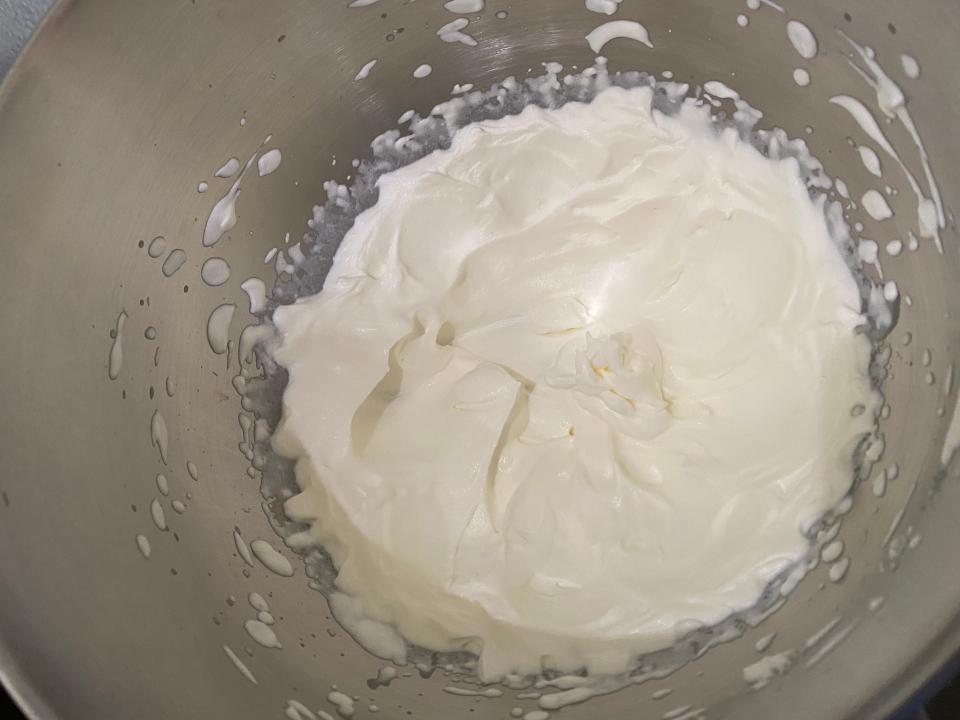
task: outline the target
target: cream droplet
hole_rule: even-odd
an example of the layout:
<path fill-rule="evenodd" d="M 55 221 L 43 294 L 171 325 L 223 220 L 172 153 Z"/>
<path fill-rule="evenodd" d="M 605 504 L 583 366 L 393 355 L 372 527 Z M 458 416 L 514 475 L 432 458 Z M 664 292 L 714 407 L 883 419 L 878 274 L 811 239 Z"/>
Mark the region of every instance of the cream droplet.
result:
<path fill-rule="evenodd" d="M 373 68 L 377 63 L 379 59 L 373 59 L 366 63 L 358 72 L 355 77 L 355 80 L 359 81 L 367 78 Z"/>
<path fill-rule="evenodd" d="M 267 542 L 263 540 L 255 540 L 250 544 L 250 548 L 255 556 L 265 567 L 278 575 L 286 577 L 290 577 L 294 575 L 294 568 L 288 559 L 275 549 Z"/>
<path fill-rule="evenodd" d="M 907 54 L 902 54 L 900 58 L 901 60 L 901 65 L 906 76 L 911 79 L 917 79 L 920 75 L 921 70 L 918 61 L 913 57 Z"/>
<path fill-rule="evenodd" d="M 261 178 L 272 173 L 278 169 L 281 163 L 282 155 L 280 149 L 271 149 L 259 157 L 258 161 L 258 173 Z"/>
<path fill-rule="evenodd" d="M 817 55 L 818 49 L 818 44 L 816 39 L 812 32 L 805 24 L 797 20 L 790 20 L 787 24 L 787 34 L 791 43 L 799 55 L 806 59 L 811 59 Z"/>
<path fill-rule="evenodd" d="M 212 311 L 208 319 L 207 328 L 207 336 L 210 347 L 217 354 L 224 354 L 227 350 L 229 335 L 229 327 L 237 306 L 229 302 L 220 305 Z"/>
<path fill-rule="evenodd" d="M 639 23 L 634 21 L 619 20 L 605 23 L 592 30 L 586 37 L 589 46 L 594 53 L 600 53 L 603 47 L 612 40 L 618 38 L 632 39 L 650 48 L 654 47 L 650 39 L 647 29 Z"/>
<path fill-rule="evenodd" d="M 206 260 L 201 267 L 201 278 L 205 284 L 215 287 L 224 284 L 229 279 L 231 271 L 227 261 L 219 257 L 214 257 Z"/>
<path fill-rule="evenodd" d="M 241 164 L 237 157 L 231 157 L 214 173 L 215 177 L 224 179 L 229 178 L 236 174 L 240 170 Z"/>

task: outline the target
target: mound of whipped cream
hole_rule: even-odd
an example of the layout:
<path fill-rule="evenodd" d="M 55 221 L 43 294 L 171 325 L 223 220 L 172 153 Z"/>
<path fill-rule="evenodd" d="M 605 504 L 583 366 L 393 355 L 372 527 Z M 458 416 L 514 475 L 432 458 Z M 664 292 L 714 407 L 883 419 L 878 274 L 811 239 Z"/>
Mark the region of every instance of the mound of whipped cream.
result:
<path fill-rule="evenodd" d="M 406 641 L 437 651 L 466 649 L 479 654 L 478 675 L 487 680 L 550 669 L 621 673 L 638 654 L 670 646 L 689 624 L 712 624 L 755 604 L 767 585 L 806 556 L 809 528 L 850 490 L 856 445 L 873 427 L 877 398 L 867 375 L 870 353 L 858 286 L 805 187 L 796 159 L 767 159 L 730 129 L 718 131 L 706 109 L 686 104 L 672 117 L 653 110 L 651 88 L 609 88 L 589 103 L 572 102 L 552 111 L 530 106 L 517 115 L 468 125 L 455 135 L 452 146 L 381 177 L 379 202 L 359 216 L 340 247 L 321 293 L 274 311 L 280 339 L 272 354 L 290 373 L 274 449 L 294 458 L 302 493 L 285 503 L 290 518 L 310 523 L 309 538 L 327 549 L 338 572 L 332 610 L 355 636 L 376 654 L 402 662 Z"/>

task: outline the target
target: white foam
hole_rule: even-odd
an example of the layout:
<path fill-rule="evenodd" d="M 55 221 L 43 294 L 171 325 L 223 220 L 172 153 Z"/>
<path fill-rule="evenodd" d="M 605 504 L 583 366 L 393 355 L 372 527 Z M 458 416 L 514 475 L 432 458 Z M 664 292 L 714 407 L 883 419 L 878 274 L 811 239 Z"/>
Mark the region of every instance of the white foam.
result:
<path fill-rule="evenodd" d="M 546 332 L 550 332 L 567 331 L 571 328 L 578 328 L 582 327 L 585 320 L 584 312 L 583 308 L 572 302 L 565 303 L 546 303 L 542 308 L 536 303 L 532 303 L 537 307 L 531 306 L 528 313 L 530 316 L 530 322 L 536 323 L 536 328 L 542 325 Z M 861 321 L 859 309 L 860 305 L 859 294 L 855 285 L 853 278 L 850 274 L 848 269 L 844 264 L 838 252 L 835 258 L 836 262 L 836 269 L 838 274 L 842 275 L 844 282 L 849 285 L 850 293 L 849 302 L 845 300 L 843 304 L 846 309 L 849 305 L 849 321 L 854 324 L 859 325 Z M 364 254 L 363 257 L 372 262 L 372 265 L 365 265 L 357 268 L 358 272 L 348 272 L 344 279 L 344 287 L 353 287 L 355 292 L 358 289 L 354 279 L 358 277 L 363 277 L 363 268 L 373 267 L 377 267 L 377 278 L 382 277 L 384 270 L 392 261 L 393 254 L 386 253 L 383 260 L 377 259 L 374 263 L 371 259 L 375 257 L 379 258 L 379 250 L 374 252 L 373 246 L 368 246 L 367 250 Z M 419 283 L 417 292 L 422 294 L 417 296 L 419 299 L 416 307 L 425 308 L 426 304 L 421 296 L 424 291 L 423 285 L 428 281 L 419 278 L 433 278 L 439 274 L 445 277 L 447 270 L 442 267 L 438 269 L 432 265 L 428 266 L 434 269 L 429 272 L 424 273 L 417 270 L 418 266 L 407 254 L 405 245 L 404 254 L 403 267 L 406 273 L 412 273 L 418 278 Z M 300 498 L 299 496 L 288 501 L 286 507 L 289 515 L 295 519 L 307 521 L 317 516 L 311 512 L 314 507 L 313 502 L 325 496 L 321 494 L 316 496 Z M 451 218 L 444 214 L 444 223 L 438 223 L 431 221 L 431 227 L 438 226 L 442 231 L 442 239 L 444 246 L 449 248 L 451 236 L 458 237 L 462 236 L 460 232 L 453 232 L 456 227 L 455 223 L 460 223 L 467 222 L 469 227 L 477 227 L 476 222 L 462 217 L 466 211 L 462 211 Z M 408 614 L 401 608 L 392 607 L 385 609 L 379 610 L 373 617 L 389 617 L 391 622 L 395 622 L 406 632 L 408 627 L 413 627 L 416 632 L 421 632 L 420 627 L 416 624 L 415 620 L 410 620 L 407 616 Z M 350 541 L 340 540 L 345 545 L 350 545 L 350 550 L 351 570 L 346 574 L 353 579 L 351 583 L 355 586 L 362 584 L 363 581 L 359 580 L 362 574 L 366 573 L 366 570 L 357 570 L 358 563 L 364 562 L 364 553 L 357 550 Z M 336 403 L 341 394 L 347 392 L 343 382 L 338 380 L 320 394 L 324 399 L 324 405 L 327 409 L 328 415 L 331 409 Z M 361 358 L 388 357 L 389 353 L 377 351 L 378 352 L 357 352 L 349 356 L 349 362 L 334 362 L 329 365 L 342 366 L 350 365 L 352 373 L 359 372 L 355 367 L 358 362 L 366 362 Z M 325 511 L 322 522 L 318 523 L 317 528 L 317 532 L 328 533 L 335 533 L 339 534 L 341 531 L 340 518 L 339 514 L 335 517 L 331 516 L 330 513 Z M 792 159 L 790 161 L 782 160 L 762 159 L 766 162 L 779 162 L 783 164 L 776 167 L 782 167 L 784 174 L 788 169 L 793 173 L 791 182 L 794 183 L 803 190 L 802 197 L 803 202 L 809 204 L 809 198 L 806 192 L 806 188 L 802 188 L 802 180 L 797 175 L 796 165 L 791 165 Z M 370 374 L 374 379 L 370 386 L 364 385 L 364 387 L 356 390 L 357 397 L 359 398 L 358 403 L 362 402 L 364 397 L 370 392 L 370 387 L 377 385 L 377 379 L 382 378 L 384 371 L 381 361 L 377 361 L 374 367 L 370 367 Z M 731 89 L 725 85 L 714 80 L 713 83 L 706 86 L 706 91 L 715 93 L 722 98 L 729 99 L 738 100 L 739 96 Z M 369 532 L 374 533 L 378 531 L 380 524 L 374 513 L 365 511 L 357 513 L 357 517 L 362 517 L 364 529 L 357 532 Z M 299 311 L 308 312 L 307 306 L 312 302 L 318 301 L 323 295 L 322 295 L 291 306 L 284 306 L 283 310 L 283 314 L 289 314 L 292 319 Z M 395 429 L 397 433 L 406 432 L 404 428 L 410 429 L 409 433 L 402 436 L 405 438 L 414 438 L 413 445 L 419 446 L 420 441 L 415 438 L 416 434 L 409 423 L 405 423 L 397 421 L 392 424 L 389 433 L 393 433 Z M 845 492 L 849 485 L 850 479 L 850 474 L 849 469 L 845 463 L 843 467 L 838 475 L 838 491 L 837 499 Z M 625 663 L 632 654 L 629 649 L 624 649 L 622 659 L 617 652 L 618 657 L 611 659 L 604 657 L 598 660 L 596 664 L 604 663 L 603 667 L 620 667 L 621 660 Z M 336 262 L 342 263 L 334 267 L 339 267 L 341 272 L 344 272 L 343 268 L 351 268 L 352 255 L 345 253 L 344 248 L 347 245 L 342 245 Z M 569 107 L 569 112 L 578 112 L 580 111 L 587 112 L 587 108 L 595 110 L 596 106 L 591 107 L 574 103 L 565 106 L 556 112 L 559 114 L 553 119 L 558 119 L 560 114 L 566 112 Z M 552 588 L 552 592 L 558 592 L 567 590 L 567 585 L 559 586 L 556 581 L 552 581 L 548 577 L 542 580 L 542 591 L 546 593 L 548 588 Z M 349 343 L 345 340 L 342 342 L 337 341 L 331 342 L 326 342 L 322 344 L 323 348 L 338 348 L 338 351 L 348 352 L 347 346 L 354 342 L 351 335 L 351 339 Z M 380 602 L 377 598 L 382 598 L 391 594 L 391 591 L 386 590 L 382 593 L 378 592 L 376 593 L 364 594 L 363 599 L 364 604 L 370 602 L 376 604 Z M 510 193 L 505 192 L 504 196 L 505 198 L 503 202 L 507 202 L 516 204 L 524 201 L 524 197 L 518 197 L 521 193 L 512 188 Z M 325 468 L 322 485 L 329 487 L 330 483 L 334 482 L 337 471 L 333 468 Z M 775 148 L 772 144 L 771 158 L 775 158 L 788 147 L 786 144 L 788 142 L 785 137 L 782 142 L 778 139 Z M 385 176 L 380 180 L 381 190 L 381 204 L 385 202 L 385 195 L 383 194 L 390 185 L 392 178 Z M 830 237 L 826 233 L 826 229 L 822 228 L 824 235 L 824 251 L 828 250 L 832 253 L 836 253 L 836 249 L 831 241 Z M 563 702 L 572 698 L 578 698 L 585 693 L 577 693 L 572 695 L 544 701 L 549 704 Z M 430 544 L 430 551 L 439 554 L 446 551 L 441 549 L 446 546 L 444 541 Z M 338 492 L 337 503 L 324 503 L 324 507 L 342 507 L 343 503 L 347 500 L 339 495 L 340 490 L 338 485 L 336 492 Z M 436 647 L 445 647 L 449 643 L 442 638 L 436 638 L 432 635 L 428 635 L 432 638 L 429 643 Z M 322 494 L 321 483 L 312 483 L 301 481 L 303 488 L 310 486 L 310 490 Z M 431 602 L 431 607 L 439 608 L 446 602 L 451 594 L 449 590 L 445 590 L 443 600 L 438 600 L 435 602 Z M 554 153 L 560 152 L 565 145 L 560 143 L 550 144 L 550 153 L 546 153 L 552 157 Z M 657 118 L 658 126 L 661 130 L 670 124 L 671 118 L 667 118 L 658 116 Z M 425 160 L 432 162 L 441 162 L 441 159 L 448 157 L 442 153 L 438 153 L 429 156 Z M 425 263 L 433 254 L 419 248 L 427 247 L 422 241 L 417 247 L 417 252 L 423 253 Z M 582 658 L 578 658 L 574 659 L 562 659 L 565 668 L 568 664 L 570 667 L 579 666 L 583 666 L 582 662 L 578 665 L 574 664 Z M 398 537 L 397 533 L 390 532 L 390 544 L 394 545 L 401 541 L 405 541 L 403 537 Z M 702 114 L 705 125 L 709 123 L 709 118 L 705 110 L 702 113 L 694 107 L 691 100 L 691 106 L 690 111 Z M 819 209 L 811 205 L 810 212 L 815 213 L 821 224 L 823 221 L 822 208 Z M 338 282 L 337 278 L 340 277 L 335 269 L 331 274 L 327 276 L 327 283 Z M 311 443 L 315 434 L 308 430 L 304 435 L 300 436 L 298 441 L 301 445 L 309 435 Z M 388 453 L 389 448 L 385 446 L 378 446 L 377 457 L 382 460 L 381 454 Z M 467 635 L 476 635 L 476 632 L 452 632 L 450 636 L 460 637 Z M 849 407 L 852 407 L 852 404 L 842 403 L 843 411 L 839 414 L 845 418 L 848 413 Z M 391 307 L 391 317 L 397 314 L 397 303 L 392 301 L 386 305 Z M 535 671 L 535 666 L 539 661 L 539 654 L 528 661 L 531 663 L 531 671 Z M 489 646 L 493 646 L 492 642 L 488 643 L 488 639 L 486 631 L 478 633 L 484 636 L 485 652 Z M 800 537 L 798 533 L 795 539 L 800 546 L 806 549 L 806 542 L 804 538 Z M 275 314 L 274 319 L 279 327 L 283 330 L 284 326 L 279 313 Z M 360 445 L 360 449 L 355 452 L 364 452 L 362 448 L 365 447 L 368 440 L 364 439 L 356 439 Z M 447 341 L 440 341 L 441 328 L 438 328 L 437 335 L 439 346 L 447 347 Z M 732 128 L 727 139 L 732 143 L 736 141 L 737 137 Z M 627 113 L 635 122 L 640 114 L 634 109 L 631 113 Z M 415 512 L 421 512 L 423 504 L 427 499 L 421 498 L 418 502 L 418 508 Z M 535 113 L 536 108 L 531 108 L 524 112 L 523 118 Z M 283 340 L 284 344 L 291 343 L 292 348 L 294 341 L 288 334 Z M 462 531 L 462 527 L 466 525 L 466 519 L 462 525 L 460 522 L 455 523 L 458 533 Z M 872 423 L 872 417 L 866 417 L 867 413 L 862 421 L 868 426 Z M 411 444 L 410 442 L 399 443 L 408 451 L 413 452 L 410 449 Z M 627 92 L 620 90 L 611 90 L 609 97 L 613 97 L 618 93 Z M 416 363 L 411 359 L 415 356 L 420 357 L 415 353 L 410 356 L 410 363 L 407 364 L 412 368 Z M 561 383 L 558 387 L 563 388 L 567 388 L 569 384 L 567 381 L 562 381 L 557 380 Z M 295 373 L 295 369 L 291 368 L 291 382 L 296 382 Z M 502 185 L 504 181 L 503 177 L 497 176 L 501 179 L 496 187 L 502 191 Z M 427 232 L 429 228 L 420 228 L 418 235 L 422 236 Z M 791 387 L 796 386 L 795 375 L 795 370 L 793 375 L 791 375 Z M 514 282 L 520 283 L 520 287 L 526 287 L 521 278 L 514 280 Z M 761 202 L 762 212 L 769 212 L 769 208 Z M 338 322 L 342 322 L 343 315 L 334 313 L 331 317 L 341 318 Z M 866 359 L 869 353 L 863 352 L 863 364 L 865 369 Z M 295 412 L 290 414 L 294 417 L 302 416 L 304 414 L 299 412 Z M 314 367 L 319 367 L 318 363 L 313 362 L 304 364 Z M 602 98 L 608 97 L 605 95 L 601 95 L 594 102 L 602 102 Z M 744 601 L 748 605 L 756 599 L 751 593 L 752 600 Z M 589 157 L 582 159 L 579 164 L 590 161 Z M 534 578 L 530 581 L 536 583 L 541 583 L 539 578 Z M 400 333 L 400 337 L 409 332 L 408 328 Z M 548 177 L 549 174 L 540 173 L 537 177 Z M 425 339 L 424 341 L 425 347 L 433 347 Z M 761 210 L 756 210 L 751 204 L 751 212 L 761 212 Z M 438 176 L 444 176 L 444 173 L 438 171 L 434 174 Z M 348 297 L 354 297 L 357 292 L 348 293 Z M 506 343 L 504 347 L 509 348 L 513 347 L 511 343 Z M 373 287 L 380 287 L 382 283 L 373 283 Z M 412 515 L 416 513 L 400 513 L 397 515 Z M 343 493 L 351 493 L 354 491 L 348 488 Z M 569 626 L 569 620 L 565 625 L 564 633 Z M 474 237 L 468 233 L 462 233 L 466 237 Z M 455 152 L 451 152 L 451 157 L 458 157 Z M 423 523 L 417 523 L 418 528 L 424 527 Z M 382 548 L 385 543 L 377 543 L 377 546 Z M 867 341 L 864 339 L 862 343 L 866 349 Z M 349 390 L 350 397 L 353 397 L 354 391 Z M 611 397 L 609 402 L 616 402 L 615 398 Z M 791 216 L 794 220 L 797 213 L 792 213 Z M 476 505 L 475 503 L 470 505 L 471 511 Z M 538 593 L 541 588 L 541 584 L 537 584 Z M 672 634 L 667 642 L 673 642 Z M 609 603 L 609 598 L 605 596 L 604 601 Z M 812 516 L 818 514 L 814 511 L 810 511 Z M 851 338 L 856 337 L 856 334 L 851 332 Z M 274 437 L 275 441 L 279 443 L 279 437 Z M 381 439 L 382 443 L 387 443 L 387 439 Z M 585 297 L 581 291 L 578 297 Z M 442 585 L 447 588 L 450 583 L 446 583 Z M 539 187 L 532 184 L 528 187 L 537 187 L 539 191 Z M 449 315 L 450 311 L 448 307 L 445 312 Z M 391 143 L 395 143 L 396 138 L 392 138 Z M 698 338 L 702 338 L 702 333 L 698 333 Z M 803 576 L 802 572 L 798 575 L 798 579 Z M 581 306 L 588 301 L 581 301 Z M 440 563 L 447 562 L 441 558 Z M 393 457 L 389 454 L 382 457 Z M 366 217 L 370 217 L 374 213 L 370 213 Z M 353 401 L 345 400 L 345 404 Z M 397 585 L 391 580 L 392 586 Z M 456 272 L 451 275 L 456 278 Z M 756 307 L 756 304 L 751 304 L 751 307 Z M 328 363 L 323 363 L 323 366 L 328 366 Z M 570 523 L 565 523 L 564 526 L 565 528 Z M 345 533 L 348 533 L 348 530 L 341 530 Z M 637 634 L 635 633 L 630 636 L 632 638 Z M 523 166 L 523 170 L 527 170 L 526 166 Z M 365 327 L 368 324 L 365 320 L 364 324 Z M 284 359 L 278 357 L 282 363 Z M 391 467 L 397 463 L 390 463 Z M 811 277 L 820 277 L 818 274 Z M 590 421 L 587 417 L 584 422 Z M 715 188 L 711 183 L 710 188 Z M 485 133 L 482 137 L 488 137 Z M 448 284 L 444 284 L 443 287 L 447 287 Z M 373 303 L 369 306 L 373 309 Z M 425 318 L 422 322 L 428 322 Z M 588 348 L 589 352 L 595 352 Z M 304 359 L 298 358 L 298 362 Z M 523 374 L 529 376 L 529 372 Z M 353 416 L 353 410 L 349 415 Z M 439 624 L 439 620 L 433 624 Z M 556 77 L 554 72 L 551 76 Z M 463 137 L 458 134 L 457 138 Z M 507 290 L 504 290 L 500 293 L 507 292 Z M 317 348 L 322 346 L 318 343 Z M 436 531 L 434 527 L 431 532 Z M 435 282 L 432 279 L 428 282 Z M 374 469 L 370 472 L 377 472 Z M 394 522 L 391 527 L 397 524 Z M 490 593 L 495 596 L 497 593 Z M 395 233 L 390 237 L 395 237 Z M 454 252 L 451 248 L 449 252 Z M 473 257 L 473 255 L 468 255 L 468 257 Z M 571 322 L 575 323 L 573 325 L 569 324 Z M 313 372 L 313 377 L 317 374 Z M 843 483 L 841 488 L 839 483 Z M 310 495 L 310 493 L 305 493 L 305 495 Z M 827 505 L 832 505 L 832 501 Z M 573 586 L 577 586 L 576 581 Z M 434 615 L 439 615 L 439 613 L 434 613 Z M 524 307 L 531 304 L 527 303 Z M 290 350 L 291 354 L 295 351 Z M 286 408 L 289 412 L 290 407 Z M 384 565 L 381 561 L 380 566 Z M 806 204 L 802 206 L 807 208 Z M 424 417 L 422 414 L 418 417 Z M 363 423 L 361 423 L 361 428 L 363 427 Z M 706 618 L 704 622 L 709 621 Z M 591 302 L 590 305 L 596 304 Z M 346 282 L 349 278 L 350 282 Z M 371 308 L 370 312 L 374 312 Z M 345 354 L 344 358 L 348 358 Z M 363 467 L 367 467 L 364 463 Z M 341 513 L 338 509 L 337 513 Z M 405 623 L 401 625 L 401 621 Z M 839 208 L 836 209 L 839 213 Z M 331 313 L 334 311 L 331 308 Z M 433 338 L 433 335 L 428 336 Z M 514 356 L 510 355 L 511 359 Z M 729 605 L 724 606 L 729 608 Z M 764 246 L 766 248 L 769 244 Z M 365 463 L 366 460 L 361 461 Z M 450 307 L 454 307 L 452 304 Z M 817 382 L 821 382 L 819 379 Z M 309 422 L 307 425 L 311 425 Z M 315 428 L 315 422 L 313 425 Z M 355 484 L 350 487 L 354 487 Z M 811 520 L 816 518 L 810 518 Z M 710 137 L 713 138 L 712 134 Z M 750 592 L 753 593 L 752 589 Z M 339 297 L 339 295 L 334 296 Z"/>

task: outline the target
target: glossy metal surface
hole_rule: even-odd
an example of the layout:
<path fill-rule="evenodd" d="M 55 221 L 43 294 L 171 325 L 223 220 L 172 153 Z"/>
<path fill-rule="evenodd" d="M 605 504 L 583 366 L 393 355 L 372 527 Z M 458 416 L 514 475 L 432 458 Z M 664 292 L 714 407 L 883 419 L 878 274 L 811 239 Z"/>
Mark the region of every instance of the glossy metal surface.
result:
<path fill-rule="evenodd" d="M 369 141 L 411 106 L 424 113 L 459 81 L 483 85 L 551 60 L 584 66 L 593 58 L 582 37 L 606 18 L 586 11 L 581 0 L 492 0 L 470 27 L 479 47 L 440 43 L 434 32 L 453 17 L 437 1 L 386 1 L 350 10 L 345 0 L 78 0 L 58 4 L 0 91 L 0 218 L 4 227 L 0 271 L 0 368 L 4 381 L 0 446 L 0 675 L 36 717 L 280 718 L 289 698 L 333 712 L 324 699 L 332 683 L 361 698 L 357 717 L 368 718 L 367 698 L 375 698 L 381 718 L 502 718 L 514 704 L 507 698 L 472 703 L 442 692 L 444 677 L 404 679 L 374 692 L 364 683 L 380 666 L 329 620 L 323 598 L 308 588 L 301 568 L 289 581 L 238 559 L 231 533 L 275 539 L 238 449 L 237 404 L 224 357 L 212 355 L 204 336 L 211 307 L 226 300 L 245 306 L 240 280 L 265 273 L 262 258 L 288 231 L 298 237 L 326 178 L 345 178 L 350 158 L 367 156 Z M 960 535 L 957 467 L 943 473 L 938 456 L 956 392 L 942 396 L 947 362 L 959 359 L 960 279 L 956 232 L 950 228 L 942 257 L 930 245 L 884 264 L 913 300 L 893 334 L 886 463 L 899 462 L 900 476 L 881 501 L 862 486 L 841 534 L 854 561 L 844 582 L 833 585 L 821 566 L 770 621 L 664 680 L 562 711 L 569 718 L 657 717 L 678 706 L 708 707 L 708 718 L 876 718 L 893 710 L 960 645 L 960 580 L 955 551 Z M 751 13 L 749 29 L 736 25 L 741 0 L 624 0 L 616 19 L 642 19 L 656 50 L 617 40 L 605 50 L 613 68 L 671 70 L 682 81 L 727 80 L 766 113 L 763 126 L 782 125 L 795 137 L 812 125 L 811 148 L 859 196 L 871 181 L 845 139 L 861 135 L 843 112 L 824 101 L 837 92 L 869 93 L 846 61 L 838 26 L 873 46 L 890 69 L 904 51 L 921 59 L 922 80 L 905 86 L 948 206 L 960 193 L 960 144 L 955 143 L 960 77 L 955 71 L 960 14 L 953 1 L 795 0 L 788 9 L 812 26 L 822 51 L 809 65 L 815 83 L 803 91 L 789 80 L 799 59 L 786 41 L 783 16 L 767 6 Z M 245 187 L 238 226 L 213 250 L 200 247 L 203 223 L 225 184 L 210 175 L 230 155 L 246 159 L 270 133 L 285 155 L 279 172 Z M 809 669 L 805 662 L 761 692 L 748 693 L 740 669 L 758 658 L 752 644 L 770 631 L 779 633 L 773 651 L 795 647 L 838 614 L 860 623 L 843 644 Z M 903 522 L 917 527 L 923 539 L 894 572 L 881 572 L 881 541 L 916 478 L 920 482 Z M 251 590 L 269 597 L 283 651 L 260 649 L 243 632 Z M 170 477 L 171 497 L 189 498 L 183 516 L 166 509 L 171 532 L 153 529 L 148 511 L 160 470 Z M 905 237 L 912 217 L 906 185 L 889 162 L 888 174 L 901 189 L 894 221 L 864 231 L 879 241 Z M 139 244 L 159 235 L 188 252 L 189 262 L 170 280 Z M 127 311 L 123 372 L 114 383 L 106 377 L 110 332 L 121 309 Z M 202 260 L 216 254 L 230 259 L 233 277 L 221 288 L 205 288 L 198 275 Z M 170 455 L 164 467 L 149 439 L 150 418 L 158 407 L 170 422 Z M 236 650 L 259 679 L 255 687 L 224 656 L 224 643 Z M 927 387 L 920 353 L 929 347 L 938 384 Z M 146 561 L 134 545 L 137 532 L 149 536 L 154 552 Z M 415 80 L 410 73 L 423 61 L 435 67 L 428 79 Z M 363 83 L 352 78 L 374 56 L 380 61 Z M 887 598 L 878 614 L 865 610 L 870 598 Z M 653 689 L 673 688 L 667 700 L 651 700 Z M 196 483 L 185 470 L 187 459 L 200 468 Z M 159 331 L 155 342 L 143 337 L 148 324 Z M 169 398 L 163 389 L 168 375 L 177 391 Z M 202 179 L 212 181 L 209 194 L 195 190 Z"/>

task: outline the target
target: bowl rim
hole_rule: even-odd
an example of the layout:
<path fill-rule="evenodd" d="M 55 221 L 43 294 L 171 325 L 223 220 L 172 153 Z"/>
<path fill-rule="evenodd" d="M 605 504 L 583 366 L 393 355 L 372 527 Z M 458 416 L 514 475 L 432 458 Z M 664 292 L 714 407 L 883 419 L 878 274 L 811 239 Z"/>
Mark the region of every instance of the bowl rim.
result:
<path fill-rule="evenodd" d="M 924 705 L 952 681 L 960 678 L 960 608 L 948 623 L 925 647 L 921 648 L 912 662 L 902 666 L 901 670 L 867 702 L 848 715 L 844 720 L 875 720 L 880 717 L 895 720 L 911 720 Z M 47 701 L 28 672 L 24 671 L 13 649 L 4 637 L 0 634 L 0 686 L 29 720 L 58 720 L 62 718 Z M 54 24 L 77 0 L 53 0 L 20 48 L 5 75 L 0 75 L 0 113 L 13 94 L 15 86 L 20 82 L 26 57 L 48 26 Z"/>

